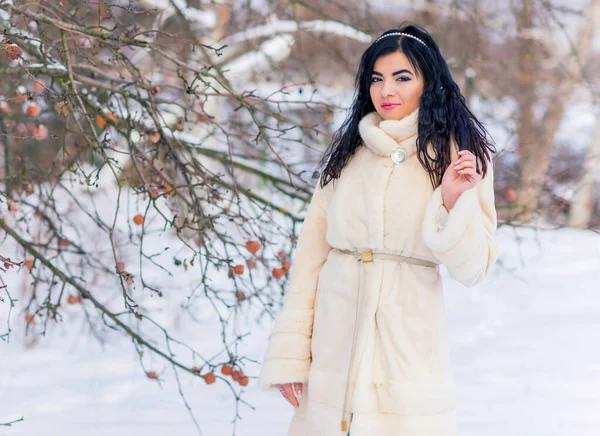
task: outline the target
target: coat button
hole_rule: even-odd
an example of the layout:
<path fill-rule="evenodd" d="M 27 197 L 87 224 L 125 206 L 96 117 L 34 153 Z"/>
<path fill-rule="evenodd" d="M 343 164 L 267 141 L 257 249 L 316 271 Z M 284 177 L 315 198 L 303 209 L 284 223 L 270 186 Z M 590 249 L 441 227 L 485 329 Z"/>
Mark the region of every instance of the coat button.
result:
<path fill-rule="evenodd" d="M 398 147 L 391 155 L 391 157 L 392 161 L 396 164 L 400 164 L 406 161 L 407 157 L 408 157 L 406 151 L 402 148 Z"/>

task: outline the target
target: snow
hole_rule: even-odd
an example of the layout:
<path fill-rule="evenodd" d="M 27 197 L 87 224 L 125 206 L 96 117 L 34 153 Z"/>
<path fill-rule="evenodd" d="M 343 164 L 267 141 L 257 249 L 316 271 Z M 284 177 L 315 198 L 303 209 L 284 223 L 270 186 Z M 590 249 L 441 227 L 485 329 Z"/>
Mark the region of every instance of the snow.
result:
<path fill-rule="evenodd" d="M 504 227 L 498 230 L 500 260 L 491 276 L 484 283 L 468 289 L 451 279 L 443 268 L 444 284 L 452 363 L 456 378 L 460 435 L 468 436 L 503 436 L 507 435 L 550 436 L 597 436 L 600 422 L 600 349 L 597 345 L 600 319 L 597 279 L 600 272 L 600 236 L 587 231 L 564 229 L 554 231 Z M 145 377 L 132 344 L 118 337 L 103 347 L 85 332 L 84 324 L 61 323 L 53 334 L 38 338 L 37 346 L 25 347 L 18 320 L 14 319 L 11 344 L 0 343 L 0 396 L 2 403 L 0 423 L 24 417 L 24 421 L 9 427 L 0 427 L 1 436 L 23 436 L 49 434 L 99 436 L 128 434 L 150 436 L 173 434 L 184 436 L 199 434 L 179 395 L 172 369 L 156 358 L 146 364 L 158 369 L 160 383 Z M 213 385 L 206 385 L 201 379 L 180 373 L 182 389 L 204 436 L 234 435 L 235 400 L 227 385 L 220 379 Z M 294 410 L 277 393 L 259 391 L 252 377 L 248 388 L 241 388 L 242 398 L 256 409 L 240 404 L 236 435 L 283 435 Z M 267 321 L 256 327 L 250 322 L 252 334 L 243 341 L 243 353 L 260 361 L 266 346 L 270 325 Z M 206 320 L 201 327 L 185 321 L 174 334 L 201 348 L 205 338 L 218 333 L 220 327 Z M 25 271 L 9 273 L 8 282 L 16 285 Z M 260 367 L 249 364 L 245 373 L 256 376 Z"/>

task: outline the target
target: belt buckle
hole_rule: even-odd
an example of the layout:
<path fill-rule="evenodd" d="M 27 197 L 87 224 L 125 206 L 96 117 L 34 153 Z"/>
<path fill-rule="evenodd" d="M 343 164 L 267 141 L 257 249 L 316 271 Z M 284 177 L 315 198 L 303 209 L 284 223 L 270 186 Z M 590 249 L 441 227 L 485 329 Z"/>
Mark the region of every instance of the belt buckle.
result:
<path fill-rule="evenodd" d="M 361 259 L 363 263 L 373 262 L 373 254 L 371 250 L 369 250 L 360 254 L 362 254 L 362 259 Z"/>

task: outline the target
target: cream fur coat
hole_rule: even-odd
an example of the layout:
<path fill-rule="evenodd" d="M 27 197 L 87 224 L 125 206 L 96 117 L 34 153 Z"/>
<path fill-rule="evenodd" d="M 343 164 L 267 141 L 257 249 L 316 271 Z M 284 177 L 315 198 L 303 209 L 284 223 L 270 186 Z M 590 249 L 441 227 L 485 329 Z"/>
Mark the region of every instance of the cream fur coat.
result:
<path fill-rule="evenodd" d="M 441 186 L 433 191 L 428 175 L 416 157 L 418 110 L 400 120 L 384 120 L 375 112 L 363 117 L 359 126 L 362 144 L 337 179 L 324 188 L 316 187 L 300 234 L 291 273 L 290 285 L 283 308 L 275 323 L 258 384 L 268 389 L 279 383 L 304 382 L 304 391 L 288 431 L 289 436 L 346 436 L 341 429 L 344 399 L 347 394 L 346 414 L 351 414 L 350 436 L 456 436 L 454 383 L 449 361 L 442 288 L 439 269 L 387 260 L 377 260 L 364 264 L 362 287 L 359 282 L 361 263 L 351 255 L 337 249 L 401 254 L 445 265 L 454 279 L 467 286 L 477 284 L 488 275 L 497 257 L 495 240 L 496 218 L 491 161 L 487 177 L 459 196 L 453 209 L 448 213 L 442 203 Z M 406 151 L 409 157 L 404 163 L 396 164 L 389 157 L 399 146 Z M 353 338 L 356 332 L 356 346 L 351 354 Z M 458 150 L 453 149 L 453 161 Z"/>

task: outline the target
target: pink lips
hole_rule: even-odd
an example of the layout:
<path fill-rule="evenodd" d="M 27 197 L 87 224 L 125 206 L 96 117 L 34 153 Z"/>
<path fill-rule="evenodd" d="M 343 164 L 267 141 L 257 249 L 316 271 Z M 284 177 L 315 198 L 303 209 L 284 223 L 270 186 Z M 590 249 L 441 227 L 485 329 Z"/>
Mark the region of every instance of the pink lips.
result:
<path fill-rule="evenodd" d="M 385 110 L 387 110 L 392 109 L 400 105 L 396 104 L 390 103 L 385 103 L 380 106 Z"/>

